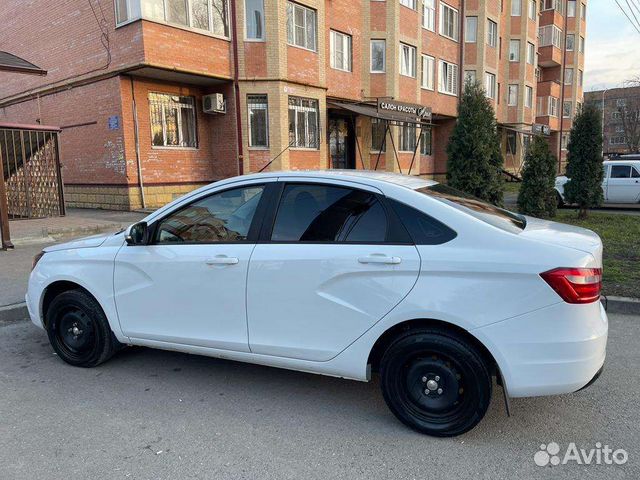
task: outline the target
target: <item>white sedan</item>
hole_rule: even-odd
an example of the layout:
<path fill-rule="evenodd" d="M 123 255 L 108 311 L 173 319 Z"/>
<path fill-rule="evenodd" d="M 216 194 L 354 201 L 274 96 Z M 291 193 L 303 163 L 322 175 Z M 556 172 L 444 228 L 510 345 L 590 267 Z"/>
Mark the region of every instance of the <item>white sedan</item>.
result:
<path fill-rule="evenodd" d="M 640 202 L 640 160 L 619 160 L 603 161 L 604 172 L 602 184 L 604 203 L 621 204 L 632 204 Z M 556 178 L 555 187 L 559 207 L 565 205 L 564 186 L 569 180 L 567 176 L 561 176 Z"/>
<path fill-rule="evenodd" d="M 463 195 L 442 184 L 413 177 L 374 172 L 322 171 L 267 173 L 227 179 L 199 189 L 167 205 L 125 231 L 49 247 L 35 258 L 26 299 L 32 322 L 45 330 L 58 357 L 74 366 L 95 367 L 105 361 L 125 345 L 141 345 L 366 381 L 378 371 L 383 396 L 392 412 L 407 425 L 423 433 L 440 436 L 458 435 L 474 427 L 485 415 L 492 393 L 492 375 L 504 389 L 505 398 L 560 394 L 582 389 L 598 377 L 605 359 L 608 321 L 600 300 L 603 243 L 589 230 L 517 215 Z"/>

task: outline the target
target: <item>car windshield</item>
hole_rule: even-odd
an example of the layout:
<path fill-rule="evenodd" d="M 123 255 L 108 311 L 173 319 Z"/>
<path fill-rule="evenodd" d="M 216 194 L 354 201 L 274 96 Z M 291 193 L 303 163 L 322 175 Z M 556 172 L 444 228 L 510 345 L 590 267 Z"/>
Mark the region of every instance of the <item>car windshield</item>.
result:
<path fill-rule="evenodd" d="M 416 191 L 434 198 L 491 225 L 506 231 L 514 233 L 518 233 L 525 229 L 526 223 L 524 216 L 498 207 L 465 193 L 443 184 L 438 183 L 430 186 L 417 189 Z"/>

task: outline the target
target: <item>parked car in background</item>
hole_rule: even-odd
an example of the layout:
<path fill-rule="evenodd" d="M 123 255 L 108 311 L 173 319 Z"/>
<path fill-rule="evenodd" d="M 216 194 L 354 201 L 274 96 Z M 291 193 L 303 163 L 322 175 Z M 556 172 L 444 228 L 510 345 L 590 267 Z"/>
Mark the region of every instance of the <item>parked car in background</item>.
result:
<path fill-rule="evenodd" d="M 439 436 L 459 435 L 474 427 L 485 415 L 492 395 L 493 376 L 509 398 L 568 393 L 584 388 L 597 378 L 605 361 L 608 321 L 601 303 L 602 241 L 590 230 L 519 215 L 467 196 L 434 181 L 379 172 L 329 171 L 254 174 L 213 183 L 176 200 L 124 231 L 45 248 L 34 260 L 26 301 L 32 321 L 47 332 L 52 347 L 62 360 L 79 367 L 95 367 L 108 359 L 124 345 L 140 345 L 366 381 L 379 371 L 383 398 L 400 421 L 421 432 Z"/>
<path fill-rule="evenodd" d="M 604 170 L 604 176 L 602 185 L 605 203 L 623 204 L 626 203 L 640 203 L 640 159 L 636 160 L 632 159 L 622 159 L 620 160 L 611 160 L 603 162 Z M 557 194 L 558 206 L 562 206 L 566 204 L 564 193 L 564 186 L 570 180 L 565 176 L 556 177 L 555 188 Z"/>

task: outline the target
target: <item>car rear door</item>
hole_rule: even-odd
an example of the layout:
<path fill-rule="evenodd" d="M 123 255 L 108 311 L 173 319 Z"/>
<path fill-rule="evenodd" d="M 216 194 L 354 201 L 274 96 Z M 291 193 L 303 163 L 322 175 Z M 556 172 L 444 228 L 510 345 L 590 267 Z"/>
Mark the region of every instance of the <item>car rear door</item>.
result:
<path fill-rule="evenodd" d="M 638 193 L 640 189 L 640 174 L 630 165 L 611 165 L 607 186 L 607 202 L 612 203 L 635 203 L 638 198 Z"/>
<path fill-rule="evenodd" d="M 253 353 L 325 362 L 334 357 L 394 308 L 412 289 L 419 275 L 420 258 L 417 250 L 392 210 L 388 208 L 380 192 L 365 186 L 356 186 L 343 182 L 328 183 L 308 178 L 308 180 L 282 183 L 277 207 L 265 221 L 261 241 L 254 250 L 249 267 L 247 287 L 247 308 L 250 348 Z"/>
<path fill-rule="evenodd" d="M 263 181 L 228 187 L 199 199 L 166 215 L 150 226 L 153 236 L 149 245 L 123 246 L 115 258 L 114 287 L 116 305 L 123 333 L 132 338 L 249 352 L 246 317 L 246 279 L 250 257 L 255 245 L 263 216 L 260 212 L 266 203 L 269 182 Z"/>

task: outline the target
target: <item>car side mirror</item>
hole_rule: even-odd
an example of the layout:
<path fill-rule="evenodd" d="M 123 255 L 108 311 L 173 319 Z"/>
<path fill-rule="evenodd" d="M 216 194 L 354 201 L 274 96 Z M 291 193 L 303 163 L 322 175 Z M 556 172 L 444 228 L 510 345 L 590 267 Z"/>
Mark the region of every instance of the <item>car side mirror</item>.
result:
<path fill-rule="evenodd" d="M 142 221 L 137 223 L 130 226 L 125 236 L 125 240 L 128 245 L 144 245 L 148 243 L 149 230 L 147 222 Z"/>

